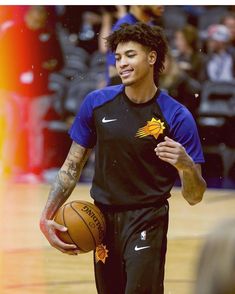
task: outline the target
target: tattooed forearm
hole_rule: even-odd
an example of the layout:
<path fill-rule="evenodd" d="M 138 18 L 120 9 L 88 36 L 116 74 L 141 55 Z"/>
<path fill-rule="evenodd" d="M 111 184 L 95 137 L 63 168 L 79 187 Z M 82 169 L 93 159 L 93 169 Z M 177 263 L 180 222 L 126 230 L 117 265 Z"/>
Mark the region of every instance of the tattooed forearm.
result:
<path fill-rule="evenodd" d="M 87 149 L 75 143 L 73 143 L 66 159 L 56 178 L 56 179 L 51 188 L 46 206 L 44 212 L 46 218 L 53 218 L 58 208 L 65 202 L 72 192 L 77 183 L 81 173 L 83 167 L 91 151 L 90 149 Z"/>

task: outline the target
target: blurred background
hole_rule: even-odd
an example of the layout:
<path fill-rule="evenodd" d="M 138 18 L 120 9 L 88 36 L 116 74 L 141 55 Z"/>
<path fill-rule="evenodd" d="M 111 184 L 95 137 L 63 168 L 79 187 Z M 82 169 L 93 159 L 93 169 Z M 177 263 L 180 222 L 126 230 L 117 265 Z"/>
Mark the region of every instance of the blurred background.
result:
<path fill-rule="evenodd" d="M 68 134 L 69 128 L 84 97 L 91 91 L 111 84 L 120 83 L 117 77 L 110 69 L 110 53 L 106 50 L 104 38 L 114 29 L 119 22 L 124 20 L 139 21 L 144 14 L 145 21 L 163 28 L 168 39 L 169 49 L 165 64 L 165 70 L 159 78 L 159 87 L 186 106 L 192 113 L 197 123 L 205 156 L 206 162 L 203 166 L 203 174 L 209 187 L 235 189 L 235 6 L 199 6 L 195 5 L 171 6 L 136 5 L 124 6 L 68 6 L 64 5 L 54 6 L 25 6 L 0 6 L 0 178 L 18 183 L 32 183 L 51 182 L 63 162 L 71 144 Z M 83 171 L 80 181 L 90 183 L 93 176 L 94 154 L 92 154 Z"/>

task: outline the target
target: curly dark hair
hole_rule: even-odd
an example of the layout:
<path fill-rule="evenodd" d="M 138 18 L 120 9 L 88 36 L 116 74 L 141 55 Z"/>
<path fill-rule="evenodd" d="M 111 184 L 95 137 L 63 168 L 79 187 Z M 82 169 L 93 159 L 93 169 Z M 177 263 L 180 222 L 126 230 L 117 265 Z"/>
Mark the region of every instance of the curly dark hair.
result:
<path fill-rule="evenodd" d="M 109 50 L 115 52 L 117 47 L 119 43 L 125 43 L 131 41 L 136 42 L 144 46 L 149 49 L 157 52 L 157 59 L 154 65 L 154 77 L 155 83 L 158 79 L 158 75 L 164 70 L 164 63 L 166 54 L 168 50 L 168 46 L 167 41 L 162 29 L 157 26 L 151 26 L 141 22 L 137 22 L 136 24 L 132 25 L 126 23 L 121 25 L 119 29 L 115 31 L 110 35 L 106 39 L 106 44 Z"/>

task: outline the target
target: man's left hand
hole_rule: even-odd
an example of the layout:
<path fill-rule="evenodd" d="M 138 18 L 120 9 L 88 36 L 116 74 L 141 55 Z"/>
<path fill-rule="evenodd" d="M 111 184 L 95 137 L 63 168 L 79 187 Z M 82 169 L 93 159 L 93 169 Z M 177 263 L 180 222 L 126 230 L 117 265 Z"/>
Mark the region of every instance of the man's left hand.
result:
<path fill-rule="evenodd" d="M 177 170 L 185 171 L 191 169 L 194 163 L 192 159 L 187 153 L 184 147 L 179 143 L 166 136 L 165 135 L 164 141 L 159 143 L 155 149 L 153 150 L 155 151 L 157 156 L 162 160 L 169 163 L 174 166 Z"/>

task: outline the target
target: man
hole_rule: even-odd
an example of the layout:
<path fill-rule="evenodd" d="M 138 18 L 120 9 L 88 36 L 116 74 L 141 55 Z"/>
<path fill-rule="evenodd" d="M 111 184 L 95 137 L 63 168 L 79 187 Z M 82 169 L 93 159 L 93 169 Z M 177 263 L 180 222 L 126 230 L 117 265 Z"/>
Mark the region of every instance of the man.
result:
<path fill-rule="evenodd" d="M 16 92 L 19 94 L 31 97 L 36 97 L 52 93 L 48 86 L 48 77 L 51 72 L 58 71 L 63 67 L 63 54 L 56 34 L 51 28 L 49 24 L 48 13 L 47 8 L 43 6 L 36 6 L 30 6 L 25 8 L 25 14 L 22 22 L 16 23 L 7 30 L 0 40 L 1 50 L 1 73 L 4 77 L 0 82 L 1 88 Z M 22 58 L 17 58 L 17 56 L 22 56 Z"/>
<path fill-rule="evenodd" d="M 131 7 L 130 5 L 129 13 L 128 13 L 122 17 L 116 22 L 112 28 L 112 31 L 119 29 L 122 24 L 126 23 L 130 24 L 134 24 L 138 22 L 142 22 L 146 23 L 157 24 L 159 25 L 162 21 L 162 17 L 164 10 L 164 6 L 160 5 L 132 5 Z M 113 53 L 109 51 L 107 55 L 108 78 L 108 82 L 107 80 L 108 85 L 112 85 L 121 83 L 121 80 L 118 75 L 115 65 L 115 58 Z"/>
<path fill-rule="evenodd" d="M 103 242 L 109 252 L 106 260 L 95 262 L 95 274 L 98 293 L 106 294 L 163 293 L 164 268 L 166 248 L 166 239 L 168 224 L 168 199 L 178 171 L 182 182 L 182 195 L 192 206 L 202 200 L 206 185 L 201 175 L 200 163 L 204 161 L 194 120 L 188 110 L 165 93 L 161 92 L 155 85 L 154 78 L 162 71 L 167 47 L 165 39 L 160 28 L 140 23 L 134 25 L 124 25 L 107 38 L 108 48 L 115 52 L 116 66 L 123 84 L 109 87 L 90 93 L 85 99 L 70 131 L 70 135 L 73 140 L 70 152 L 62 167 L 52 188 L 40 221 L 41 229 L 52 246 L 67 254 L 77 254 L 79 248 L 63 243 L 56 235 L 56 230 L 64 231 L 67 229 L 53 222 L 53 217 L 58 209 L 67 199 L 76 185 L 83 166 L 93 148 L 96 144 L 96 154 L 95 173 L 90 194 L 99 208 L 103 211 L 106 221 L 107 231 Z"/>
<path fill-rule="evenodd" d="M 206 58 L 205 65 L 202 71 L 201 78 L 202 81 L 207 80 L 214 81 L 212 82 L 234 81 L 235 77 L 235 55 L 230 49 L 229 51 L 230 41 L 231 35 L 229 29 L 224 25 L 219 24 L 215 24 L 208 27 L 207 34 L 208 39 L 207 43 L 208 49 L 208 54 Z"/>
<path fill-rule="evenodd" d="M 231 12 L 227 14 L 223 17 L 223 18 L 221 22 L 224 25 L 229 29 L 231 37 L 230 44 L 231 42 L 231 48 L 234 52 L 235 48 L 235 12 Z"/>

